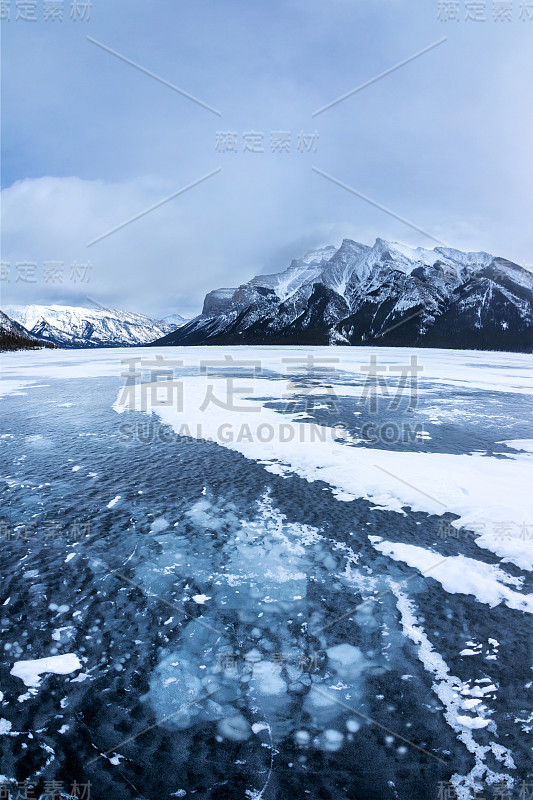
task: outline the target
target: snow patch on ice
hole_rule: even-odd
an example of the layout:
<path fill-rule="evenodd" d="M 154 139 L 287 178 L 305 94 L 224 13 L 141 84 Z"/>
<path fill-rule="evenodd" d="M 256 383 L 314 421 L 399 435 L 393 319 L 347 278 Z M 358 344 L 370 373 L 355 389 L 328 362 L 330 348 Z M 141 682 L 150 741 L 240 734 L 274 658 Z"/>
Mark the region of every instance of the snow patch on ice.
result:
<path fill-rule="evenodd" d="M 69 674 L 77 670 L 81 669 L 81 664 L 77 655 L 71 653 L 32 660 L 16 662 L 9 673 L 21 679 L 27 687 L 38 687 L 41 682 L 41 675 L 51 673 L 61 675 Z"/>
<path fill-rule="evenodd" d="M 198 595 L 194 595 L 191 599 L 196 603 L 200 605 L 204 605 L 207 601 L 211 599 L 209 596 L 203 594 L 199 594 Z"/>
<path fill-rule="evenodd" d="M 513 609 L 533 613 L 533 595 L 522 594 L 509 588 L 507 584 L 516 583 L 517 579 L 511 576 L 498 566 L 488 564 L 462 555 L 445 557 L 438 553 L 413 545 L 385 541 L 376 536 L 369 536 L 370 541 L 378 551 L 397 561 L 401 561 L 418 570 L 428 579 L 437 580 L 447 592 L 472 595 L 480 602 L 493 607 L 503 603 Z"/>
<path fill-rule="evenodd" d="M 471 730 L 485 728 L 489 724 L 490 720 L 479 717 L 470 717 L 463 715 L 458 715 L 457 720 L 459 723 L 461 725 L 471 729 Z"/>

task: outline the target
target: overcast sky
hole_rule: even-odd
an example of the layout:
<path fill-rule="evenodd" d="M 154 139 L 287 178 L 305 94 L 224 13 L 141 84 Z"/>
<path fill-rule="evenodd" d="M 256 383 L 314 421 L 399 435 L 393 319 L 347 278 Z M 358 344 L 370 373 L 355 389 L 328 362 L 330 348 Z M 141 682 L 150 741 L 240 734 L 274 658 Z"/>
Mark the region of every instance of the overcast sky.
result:
<path fill-rule="evenodd" d="M 459 0 L 459 21 L 438 19 L 456 3 L 372 0 L 93 0 L 88 21 L 85 3 L 64 0 L 63 19 L 44 19 L 54 4 L 49 0 L 35 0 L 35 21 L 21 19 L 23 3 L 11 0 L 11 19 L 2 21 L 2 304 L 63 302 L 88 305 L 87 295 L 105 305 L 161 316 L 174 312 L 194 316 L 210 288 L 237 285 L 258 273 L 281 270 L 309 249 L 351 238 L 371 245 L 377 237 L 428 247 L 436 246 L 430 236 L 462 250 L 485 250 L 527 265 L 533 264 L 533 166 L 531 80 L 533 69 L 533 5 L 485 0 L 484 21 L 466 20 L 468 0 Z M 446 41 L 319 114 L 312 113 L 445 37 Z M 313 166 L 427 232 L 427 236 L 314 171 Z M 203 181 L 91 246 L 87 245 L 143 211 L 208 175 Z M 107 51 L 105 46 L 201 102 L 196 102 Z M 280 151 L 272 152 L 272 133 L 283 132 Z M 264 152 L 252 152 L 251 131 Z"/>

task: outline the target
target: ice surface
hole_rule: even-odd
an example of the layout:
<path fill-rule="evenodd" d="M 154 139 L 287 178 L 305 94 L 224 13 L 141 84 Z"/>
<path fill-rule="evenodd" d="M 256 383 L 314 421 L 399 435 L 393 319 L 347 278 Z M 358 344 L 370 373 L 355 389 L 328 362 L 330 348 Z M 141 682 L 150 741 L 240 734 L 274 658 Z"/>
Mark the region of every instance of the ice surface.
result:
<path fill-rule="evenodd" d="M 341 749 L 344 740 L 344 736 L 340 731 L 333 729 L 326 729 L 318 739 L 318 746 L 327 752 L 336 752 Z"/>
<path fill-rule="evenodd" d="M 286 683 L 279 673 L 279 665 L 266 661 L 260 661 L 254 666 L 253 677 L 253 685 L 257 692 L 264 695 L 280 695 L 285 693 L 287 689 Z"/>
<path fill-rule="evenodd" d="M 349 680 L 354 680 L 360 677 L 364 669 L 370 665 L 359 648 L 348 644 L 340 644 L 328 649 L 327 653 L 331 666 L 342 679 Z"/>
<path fill-rule="evenodd" d="M 171 407 L 156 406 L 150 409 L 177 432 L 212 440 L 249 458 L 264 463 L 266 469 L 277 474 L 296 474 L 310 481 L 322 480 L 329 484 L 342 500 L 358 497 L 367 498 L 381 507 L 401 512 L 403 506 L 433 514 L 449 511 L 459 515 L 452 523 L 455 528 L 489 528 L 495 520 L 529 519 L 532 512 L 529 489 L 533 478 L 533 466 L 528 453 L 519 453 L 505 459 L 487 458 L 485 454 L 462 454 L 396 451 L 354 447 L 336 439 L 336 430 L 315 424 L 315 438 L 311 437 L 309 423 L 292 419 L 293 415 L 280 413 L 265 405 L 268 400 L 280 402 L 287 397 L 287 380 L 251 378 L 252 390 L 233 391 L 235 405 L 240 410 L 222 409 L 212 402 L 201 414 L 201 428 L 198 433 L 198 411 L 205 397 L 205 377 L 190 376 L 184 379 L 184 408 L 179 411 Z M 442 351 L 419 351 L 424 364 L 424 378 L 433 393 L 435 382 L 444 390 L 451 385 L 528 394 L 533 392 L 527 369 L 531 362 L 531 357 L 491 354 L 490 368 L 483 363 L 486 357 L 479 353 Z M 515 536 L 503 541 L 491 534 L 480 537 L 479 545 L 507 558 L 523 568 L 533 568 L 533 549 Z M 281 370 L 282 353 L 271 347 L 256 352 L 247 347 L 247 357 L 257 357 L 265 367 Z M 343 371 L 356 371 L 367 356 L 365 348 L 357 348 L 357 356 L 342 349 Z M 344 384 L 335 388 L 337 397 L 359 395 L 363 387 Z M 382 360 L 401 363 L 401 350 L 382 350 Z M 318 356 L 327 351 L 322 348 L 304 348 L 299 356 L 311 351 Z M 265 426 L 275 432 L 271 440 L 264 440 Z M 137 387 L 136 408 L 140 408 L 141 387 Z M 114 408 L 121 413 L 125 408 L 117 403 Z M 505 369 L 509 362 L 515 366 L 511 372 Z"/>
<path fill-rule="evenodd" d="M 198 763 L 209 746 L 209 778 L 224 761 L 224 781 L 246 775 L 246 797 L 259 797 L 271 768 L 287 782 L 287 770 L 306 770 L 325 781 L 332 763 L 348 796 L 358 796 L 352 781 L 354 757 L 368 760 L 376 783 L 384 777 L 375 764 L 390 761 L 399 781 L 425 772 L 436 778 L 425 796 L 434 794 L 438 764 L 406 743 L 401 751 L 371 719 L 416 742 L 447 763 L 460 799 L 470 797 L 475 781 L 518 780 L 524 752 L 528 713 L 524 712 L 527 677 L 519 671 L 532 601 L 524 571 L 533 556 L 530 542 L 466 535 L 459 527 L 509 519 L 531 521 L 528 498 L 531 452 L 521 429 L 502 428 L 495 436 L 503 445 L 486 438 L 485 423 L 492 411 L 530 395 L 530 356 L 416 350 L 424 366 L 419 395 L 431 417 L 443 424 L 411 452 L 363 446 L 355 440 L 335 441 L 326 414 L 296 418 L 282 408 L 283 393 L 291 392 L 281 358 L 310 354 L 341 357 L 335 389 L 352 419 L 363 390 L 361 363 L 367 362 L 372 349 L 277 348 L 247 349 L 245 355 L 262 359 L 264 377 L 235 380 L 252 386 L 233 398 L 247 410 L 199 409 L 207 383 L 195 368 L 201 360 L 221 357 L 227 348 L 163 350 L 160 355 L 183 359 L 184 410 L 153 408 L 141 416 L 158 430 L 160 418 L 177 430 L 188 424 L 190 432 L 172 448 L 117 443 L 116 426 L 141 414 L 117 416 L 110 409 L 120 387 L 121 358 L 157 355 L 158 349 L 79 353 L 8 354 L 3 362 L 8 383 L 27 387 L 28 397 L 5 399 L 11 408 L 53 399 L 72 399 L 67 378 L 84 385 L 101 418 L 89 430 L 105 435 L 105 447 L 84 436 L 63 458 L 58 433 L 34 440 L 24 420 L 19 447 L 6 468 L 6 495 L 17 515 L 41 513 L 37 487 L 49 479 L 46 508 L 65 508 L 64 498 L 76 497 L 76 513 L 89 515 L 97 534 L 75 548 L 62 540 L 42 546 L 37 538 L 9 542 L 4 551 L 16 555 L 2 604 L 6 670 L 28 663 L 29 692 L 22 695 L 7 684 L 2 716 L 24 711 L 64 761 L 63 739 L 76 736 L 75 720 L 83 717 L 91 737 L 109 756 L 94 767 L 135 782 L 135 769 L 147 780 L 162 766 L 176 777 L 169 793 L 197 791 Z M 40 660 L 20 662 L 51 647 L 76 649 L 86 671 L 62 682 L 65 698 L 33 708 L 45 693 L 32 693 L 49 669 L 37 670 Z M 453 437 L 466 419 L 478 414 L 479 422 L 472 451 L 459 451 Z M 22 594 L 34 610 L 35 630 L 12 630 Z M 68 427 L 86 422 L 77 407 L 62 403 L 58 414 Z M 385 363 L 405 364 L 412 351 L 385 349 L 377 354 Z M 247 424 L 250 435 L 224 442 L 217 431 L 222 423 L 234 431 Z M 156 732 L 117 750 L 117 743 L 153 724 L 162 720 Z M 437 541 L 437 524 L 445 513 L 458 537 Z M 260 442 L 256 431 L 265 422 L 277 431 L 272 441 Z M 80 475 L 97 478 L 86 497 L 78 495 Z M 307 440 L 311 422 L 328 434 L 324 442 Z M 12 718 L 19 744 L 30 726 Z M 49 389 L 36 387 L 45 380 L 59 382 Z M 51 476 L 38 474 L 41 458 Z M 89 762 L 94 754 L 84 751 L 79 757 Z M 288 441 L 278 431 L 295 433 Z M 239 359 L 245 352 L 228 348 Z"/>
<path fill-rule="evenodd" d="M 415 643 L 418 649 L 418 656 L 425 668 L 433 677 L 433 689 L 445 707 L 445 717 L 449 725 L 457 732 L 458 738 L 475 758 L 475 765 L 467 775 L 455 773 L 451 779 L 459 800 L 469 800 L 475 781 L 482 778 L 491 784 L 506 780 L 506 776 L 502 773 L 495 772 L 485 763 L 491 748 L 478 743 L 474 737 L 472 731 L 490 725 L 490 720 L 485 721 L 482 717 L 468 717 L 462 713 L 463 703 L 462 695 L 472 694 L 471 686 L 462 684 L 461 680 L 451 674 L 448 665 L 442 655 L 433 647 L 421 622 L 416 616 L 413 604 L 398 584 L 390 580 L 391 587 L 397 599 L 397 605 L 406 637 Z M 500 761 L 505 761 L 505 756 L 500 754 Z"/>
<path fill-rule="evenodd" d="M 157 533 L 165 530 L 170 527 L 170 523 L 163 517 L 158 517 L 151 523 L 150 532 L 153 533 Z"/>
<path fill-rule="evenodd" d="M 217 729 L 221 736 L 236 742 L 246 741 L 250 736 L 252 731 L 251 727 L 244 717 L 240 713 L 236 712 L 218 722 Z"/>

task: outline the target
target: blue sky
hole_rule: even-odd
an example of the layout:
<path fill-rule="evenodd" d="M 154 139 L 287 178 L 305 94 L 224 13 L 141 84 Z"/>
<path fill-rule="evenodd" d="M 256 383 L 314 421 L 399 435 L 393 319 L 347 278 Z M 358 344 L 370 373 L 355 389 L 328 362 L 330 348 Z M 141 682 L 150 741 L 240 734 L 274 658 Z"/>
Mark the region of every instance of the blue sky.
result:
<path fill-rule="evenodd" d="M 236 0 L 92 0 L 89 19 L 71 19 L 72 0 L 64 0 L 63 20 L 44 20 L 45 0 L 35 0 L 35 22 L 16 18 L 17 0 L 11 0 L 11 20 L 2 21 L 2 261 L 9 267 L 0 286 L 3 304 L 64 302 L 87 304 L 87 295 L 102 303 L 159 316 L 173 312 L 197 313 L 205 293 L 216 286 L 236 285 L 259 273 L 282 269 L 310 248 L 351 238 L 370 244 L 378 237 L 432 248 L 436 242 L 311 170 L 313 165 L 452 246 L 492 252 L 530 266 L 533 262 L 531 104 L 533 18 L 523 10 L 523 0 L 513 0 L 511 21 L 495 21 L 496 0 L 485 1 L 485 21 L 466 21 L 466 0 L 459 0 L 460 21 L 443 21 L 440 0 L 411 3 L 389 0 L 271 0 L 267 3 Z M 447 41 L 315 117 L 312 112 L 445 37 Z M 172 194 L 218 169 L 210 178 L 88 248 L 86 244 Z M 221 112 L 219 116 L 90 42 L 88 36 Z M 289 152 L 271 152 L 271 133 L 290 132 Z M 261 133 L 264 152 L 244 151 L 244 133 Z M 235 133 L 237 152 L 217 150 L 217 134 Z M 63 280 L 45 280 L 45 262 L 63 263 Z M 92 265 L 84 280 L 72 278 L 72 262 Z M 319 135 L 310 152 L 298 145 L 299 133 Z M 31 281 L 21 280 L 17 262 L 36 264 Z"/>

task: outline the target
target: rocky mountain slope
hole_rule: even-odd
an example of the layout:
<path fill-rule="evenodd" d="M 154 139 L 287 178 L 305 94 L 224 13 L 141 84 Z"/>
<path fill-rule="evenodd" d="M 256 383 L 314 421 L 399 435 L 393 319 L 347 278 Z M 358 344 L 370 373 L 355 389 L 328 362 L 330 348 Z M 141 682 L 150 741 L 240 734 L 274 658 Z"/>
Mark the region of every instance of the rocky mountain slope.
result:
<path fill-rule="evenodd" d="M 379 239 L 370 247 L 345 238 L 339 248 L 330 246 L 308 253 L 280 273 L 258 276 L 235 289 L 224 288 L 209 292 L 205 299 L 202 314 L 177 330 L 158 340 L 156 344 L 320 344 L 417 346 L 527 351 L 533 350 L 533 273 L 521 266 L 484 252 L 466 253 L 450 248 L 438 247 L 433 250 L 413 248 Z"/>
<path fill-rule="evenodd" d="M 34 349 L 42 347 L 52 347 L 53 345 L 44 342 L 31 335 L 23 326 L 9 318 L 7 315 L 0 311 L 0 351 L 6 351 L 24 349 Z"/>

